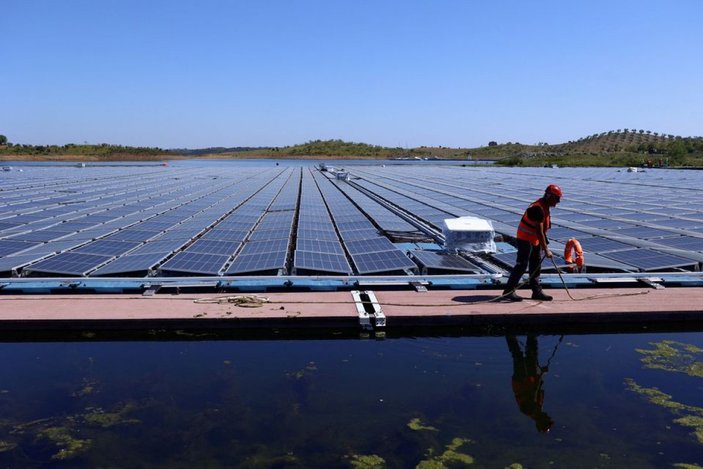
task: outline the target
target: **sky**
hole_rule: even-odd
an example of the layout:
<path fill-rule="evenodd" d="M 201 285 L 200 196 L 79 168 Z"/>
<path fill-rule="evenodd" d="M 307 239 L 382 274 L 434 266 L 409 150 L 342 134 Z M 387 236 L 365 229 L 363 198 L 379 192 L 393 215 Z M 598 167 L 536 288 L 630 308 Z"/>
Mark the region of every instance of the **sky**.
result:
<path fill-rule="evenodd" d="M 471 148 L 488 145 L 488 141 L 557 144 L 606 131 L 629 128 L 685 136 L 703 135 L 702 0 L 591 0 L 585 1 L 459 0 L 2 0 L 0 21 L 0 131 L 10 142 L 39 145 L 81 143 L 180 148 L 293 145 L 319 139 L 335 139 L 394 147 L 442 146 Z"/>

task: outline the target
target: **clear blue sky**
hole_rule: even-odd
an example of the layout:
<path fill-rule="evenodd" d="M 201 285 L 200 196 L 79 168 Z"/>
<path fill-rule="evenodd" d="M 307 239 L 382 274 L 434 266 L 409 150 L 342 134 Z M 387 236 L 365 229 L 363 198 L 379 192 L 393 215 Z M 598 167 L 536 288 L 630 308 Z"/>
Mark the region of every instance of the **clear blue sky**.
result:
<path fill-rule="evenodd" d="M 338 139 L 395 147 L 435 146 L 476 147 L 488 142 L 559 143 L 608 130 L 634 128 L 685 136 L 701 136 L 703 127 L 703 0 L 478 1 L 464 0 L 231 0 L 3 0 L 0 10 L 0 133 L 16 144 L 108 143 L 169 148 L 223 146 L 285 146 L 317 139 Z"/>

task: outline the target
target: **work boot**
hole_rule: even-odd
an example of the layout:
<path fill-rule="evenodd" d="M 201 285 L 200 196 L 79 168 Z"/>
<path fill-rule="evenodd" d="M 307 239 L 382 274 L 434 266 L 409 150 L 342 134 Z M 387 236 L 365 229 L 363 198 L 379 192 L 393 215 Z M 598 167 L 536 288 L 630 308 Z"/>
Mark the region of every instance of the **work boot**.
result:
<path fill-rule="evenodd" d="M 503 299 L 512 302 L 519 302 L 523 300 L 523 298 L 517 295 L 514 290 L 507 290 L 503 292 Z"/>
<path fill-rule="evenodd" d="M 544 293 L 542 290 L 537 290 L 532 293 L 531 299 L 535 300 L 544 301 L 552 301 L 553 297 Z"/>

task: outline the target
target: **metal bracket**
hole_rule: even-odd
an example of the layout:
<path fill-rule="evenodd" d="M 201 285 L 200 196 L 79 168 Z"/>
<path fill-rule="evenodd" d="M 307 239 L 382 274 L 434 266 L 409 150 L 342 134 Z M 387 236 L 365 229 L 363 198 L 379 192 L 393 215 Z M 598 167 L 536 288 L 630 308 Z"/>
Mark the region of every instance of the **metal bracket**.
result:
<path fill-rule="evenodd" d="M 351 292 L 356 306 L 359 319 L 359 325 L 364 330 L 371 330 L 379 328 L 384 328 L 386 325 L 386 318 L 376 297 L 372 290 L 353 290 Z"/>
<path fill-rule="evenodd" d="M 656 282 L 660 282 L 663 280 L 660 278 L 639 278 L 638 281 L 652 288 L 657 289 L 664 289 L 665 287 L 659 283 Z"/>
<path fill-rule="evenodd" d="M 146 283 L 141 286 L 145 289 L 142 295 L 145 296 L 154 296 L 157 292 L 162 286 L 161 284 L 152 284 Z"/>
<path fill-rule="evenodd" d="M 426 286 L 428 282 L 412 281 L 411 280 L 410 284 L 413 288 L 414 287 L 417 292 L 426 292 L 428 291 Z"/>

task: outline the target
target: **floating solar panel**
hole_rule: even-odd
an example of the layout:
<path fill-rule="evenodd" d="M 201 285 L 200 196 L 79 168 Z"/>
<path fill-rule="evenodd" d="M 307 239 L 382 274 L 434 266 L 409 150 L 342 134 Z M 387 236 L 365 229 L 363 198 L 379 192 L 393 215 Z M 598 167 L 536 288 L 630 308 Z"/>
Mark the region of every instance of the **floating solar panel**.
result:
<path fill-rule="evenodd" d="M 374 237 L 374 238 L 351 241 L 346 241 L 345 245 L 350 254 L 359 254 L 373 252 L 386 251 L 398 249 L 385 237 Z"/>
<path fill-rule="evenodd" d="M 258 241 L 250 241 L 244 244 L 240 253 L 240 255 L 256 254 L 274 252 L 282 252 L 287 253 L 289 242 L 288 237 L 283 239 L 278 239 Z"/>
<path fill-rule="evenodd" d="M 411 251 L 412 256 L 417 260 L 426 273 L 430 270 L 443 271 L 470 273 L 481 273 L 482 269 L 460 256 L 453 253 L 445 253 L 433 251 L 417 251 Z"/>
<path fill-rule="evenodd" d="M 83 254 L 68 252 L 59 254 L 26 268 L 25 270 L 34 273 L 69 275 L 74 275 L 83 276 L 109 260 L 111 256 L 104 256 L 92 254 Z"/>
<path fill-rule="evenodd" d="M 32 242 L 9 240 L 0 240 L 0 257 L 6 256 L 12 254 L 18 253 L 36 246 L 40 244 L 36 242 Z"/>
<path fill-rule="evenodd" d="M 290 235 L 290 227 L 286 229 L 275 229 L 265 230 L 257 229 L 250 235 L 249 240 L 254 240 L 259 241 L 281 239 L 289 239 Z"/>
<path fill-rule="evenodd" d="M 369 239 L 375 238 L 379 236 L 379 232 L 375 229 L 365 229 L 361 230 L 348 231 L 340 232 L 341 237 L 343 238 L 346 243 L 354 241 Z"/>
<path fill-rule="evenodd" d="M 301 250 L 296 250 L 294 256 L 294 269 L 318 272 L 324 272 L 344 274 L 350 274 L 352 270 L 346 258 L 343 254 L 339 254 L 322 252 L 313 252 Z"/>
<path fill-rule="evenodd" d="M 698 264 L 698 262 L 687 258 L 643 248 L 634 249 L 604 253 L 603 256 L 610 258 L 623 263 L 631 265 L 643 271 L 649 271 L 679 268 L 690 266 Z"/>
<path fill-rule="evenodd" d="M 43 256 L 39 256 L 35 254 L 20 254 L 16 255 L 10 256 L 0 258 L 0 272 L 10 272 L 34 261 L 40 260 Z"/>
<path fill-rule="evenodd" d="M 299 239 L 325 240 L 332 241 L 337 241 L 338 239 L 336 232 L 331 230 L 325 230 L 299 229 L 297 235 Z"/>
<path fill-rule="evenodd" d="M 272 252 L 259 254 L 243 255 L 238 255 L 226 271 L 226 275 L 233 275 L 245 273 L 262 272 L 276 271 L 280 269 L 285 269 L 285 265 L 287 257 L 287 252 Z"/>
<path fill-rule="evenodd" d="M 387 251 L 352 255 L 352 259 L 359 274 L 363 274 L 383 272 L 403 271 L 407 269 L 413 269 L 417 267 L 405 254 L 398 250 Z"/>
<path fill-rule="evenodd" d="M 125 229 L 115 233 L 111 235 L 106 238 L 112 241 L 133 241 L 142 242 L 158 236 L 160 232 L 154 231 L 149 231 L 133 229 Z"/>
<path fill-rule="evenodd" d="M 677 234 L 670 231 L 648 227 L 640 226 L 636 227 L 616 230 L 612 232 L 616 236 L 622 235 L 635 237 L 639 239 L 656 238 L 675 235 Z"/>
<path fill-rule="evenodd" d="M 297 241 L 296 249 L 302 251 L 307 251 L 317 253 L 321 253 L 338 254 L 343 255 L 344 251 L 341 245 L 338 241 L 330 241 L 299 238 Z"/>
<path fill-rule="evenodd" d="M 191 253 L 183 251 L 177 254 L 171 259 L 161 266 L 161 272 L 168 272 L 193 273 L 211 275 L 217 275 L 229 258 L 231 256 L 225 255 L 220 255 L 200 253 Z"/>
<path fill-rule="evenodd" d="M 633 246 L 619 241 L 601 237 L 587 237 L 578 239 L 582 247 L 585 252 L 604 252 L 616 250 L 629 249 Z"/>
<path fill-rule="evenodd" d="M 656 243 L 665 247 L 680 249 L 690 251 L 696 251 L 700 252 L 703 251 L 703 238 L 688 236 L 679 236 L 675 237 L 664 238 L 653 240 Z"/>
<path fill-rule="evenodd" d="M 230 256 L 234 253 L 241 243 L 238 241 L 224 241 L 201 239 L 186 248 L 186 252 L 193 252 L 213 254 L 224 255 Z"/>
<path fill-rule="evenodd" d="M 123 275 L 131 273 L 145 273 L 151 269 L 164 259 L 164 255 L 160 253 L 146 253 L 144 254 L 132 254 L 120 257 L 115 260 L 91 273 L 90 276 Z"/>
<path fill-rule="evenodd" d="M 139 242 L 128 242 L 104 240 L 98 240 L 80 247 L 72 252 L 103 255 L 112 257 L 126 253 L 140 244 Z"/>
<path fill-rule="evenodd" d="M 68 233 L 62 231 L 48 230 L 38 230 L 40 231 L 35 231 L 21 234 L 13 236 L 9 239 L 27 241 L 47 242 L 55 239 L 59 239 L 64 237 L 68 235 Z"/>

